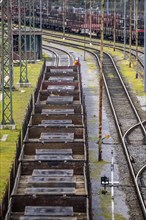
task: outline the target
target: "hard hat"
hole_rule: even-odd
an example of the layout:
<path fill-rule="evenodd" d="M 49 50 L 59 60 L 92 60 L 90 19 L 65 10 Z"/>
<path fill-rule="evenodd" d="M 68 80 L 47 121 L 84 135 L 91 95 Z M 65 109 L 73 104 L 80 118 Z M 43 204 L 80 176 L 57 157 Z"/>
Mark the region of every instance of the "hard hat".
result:
<path fill-rule="evenodd" d="M 75 59 L 75 60 L 79 60 L 77 56 Z"/>

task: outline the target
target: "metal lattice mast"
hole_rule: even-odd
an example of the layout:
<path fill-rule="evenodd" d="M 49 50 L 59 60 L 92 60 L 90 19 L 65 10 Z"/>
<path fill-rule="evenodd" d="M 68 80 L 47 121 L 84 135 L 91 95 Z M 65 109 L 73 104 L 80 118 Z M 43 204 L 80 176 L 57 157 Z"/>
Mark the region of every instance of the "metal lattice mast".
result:
<path fill-rule="evenodd" d="M 18 32 L 18 0 L 12 0 L 12 20 L 13 36 L 13 64 L 15 59 L 15 63 L 19 64 L 19 51 L 18 53 L 19 49 L 19 35 L 17 34 Z"/>
<path fill-rule="evenodd" d="M 18 0 L 19 16 L 18 15 L 19 19 L 19 48 L 20 64 L 20 78 L 19 82 L 20 84 L 24 84 L 29 83 L 28 80 L 28 69 L 27 62 L 26 39 L 26 1 L 24 0 Z"/>
<path fill-rule="evenodd" d="M 36 61 L 36 50 L 35 46 L 36 48 L 35 44 L 36 46 L 35 41 L 35 23 L 34 8 L 34 0 L 30 0 L 29 3 L 29 29 L 30 35 L 29 39 L 30 45 L 30 53 L 29 60 L 34 61 Z"/>
<path fill-rule="evenodd" d="M 14 32 L 17 28 L 18 30 L 18 20 L 17 22 L 18 16 L 18 0 L 12 0 L 12 25 Z"/>
<path fill-rule="evenodd" d="M 0 124 L 5 125 L 12 125 L 14 124 L 12 106 L 12 78 L 13 74 L 12 57 L 12 53 L 13 49 L 12 45 L 12 4 L 11 0 L 3 0 L 1 7 L 2 17 L 1 15 L 2 27 L 2 123 Z"/>

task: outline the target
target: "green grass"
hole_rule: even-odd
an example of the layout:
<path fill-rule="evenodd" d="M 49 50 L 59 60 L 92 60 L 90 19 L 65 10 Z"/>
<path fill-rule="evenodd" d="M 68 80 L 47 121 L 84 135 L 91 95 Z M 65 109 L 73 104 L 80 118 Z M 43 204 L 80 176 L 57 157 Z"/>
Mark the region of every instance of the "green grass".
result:
<path fill-rule="evenodd" d="M 135 72 L 136 66 L 135 59 L 132 59 L 132 66 L 133 67 L 129 68 L 129 61 L 124 59 L 124 57 L 123 53 L 117 50 L 114 53 L 112 49 L 104 48 L 105 51 L 111 54 L 113 58 L 114 58 L 122 76 L 124 77 L 134 91 L 135 91 L 137 95 L 141 96 L 145 96 L 144 88 L 143 86 L 143 82 L 141 78 L 136 79 L 136 70 Z M 143 71 L 142 73 L 140 69 L 139 70 L 139 74 L 142 75 L 143 75 Z"/>
<path fill-rule="evenodd" d="M 97 217 L 101 216 L 105 218 L 107 220 L 111 220 L 111 196 L 110 189 L 108 186 L 108 191 L 104 196 L 102 193 L 103 188 L 102 186 L 98 189 L 97 193 L 100 203 L 100 210 L 96 216 Z M 96 150 L 90 150 L 89 156 L 89 160 L 92 164 L 92 169 L 90 171 L 90 176 L 92 179 L 92 181 L 97 181 L 99 182 L 101 180 L 102 172 L 105 166 L 110 165 L 110 163 L 106 161 L 97 161 L 97 155 Z M 121 215 L 115 212 L 115 220 L 125 220 L 125 218 Z"/>
<path fill-rule="evenodd" d="M 47 54 L 43 53 L 43 58 L 47 59 L 45 60 L 47 61 L 51 61 L 53 59 Z"/>
<path fill-rule="evenodd" d="M 33 94 L 35 88 L 37 83 L 38 76 L 42 67 L 43 62 L 41 61 L 35 64 L 29 64 L 28 67 L 28 79 L 31 84 L 31 87 L 27 88 L 20 88 L 16 85 L 19 81 L 20 69 L 19 67 L 14 67 L 14 84 L 15 90 L 14 90 L 12 95 L 13 101 L 12 100 L 13 106 L 13 118 L 15 122 L 16 128 L 15 130 L 7 130 L 9 129 L 0 130 L 0 137 L 1 139 L 4 134 L 8 134 L 8 139 L 4 142 L 1 141 L 0 146 L 0 200 L 2 199 L 3 193 L 4 193 L 6 184 L 9 178 L 9 174 L 11 169 L 12 163 L 14 161 L 16 149 L 16 144 L 20 130 L 21 130 L 22 125 L 27 109 L 31 94 Z M 0 122 L 2 116 L 1 111 L 1 107 L 2 103 L 0 101 Z"/>
<path fill-rule="evenodd" d="M 106 167 L 106 165 L 110 163 L 106 161 L 99 161 L 97 160 L 98 156 L 97 154 L 98 154 L 96 150 L 90 150 L 89 156 L 89 160 L 93 165 L 93 169 L 92 167 L 91 172 L 90 174 L 91 178 L 97 181 L 100 181 L 101 177 L 101 173 L 105 165 Z"/>
<path fill-rule="evenodd" d="M 103 216 L 106 220 L 110 220 L 112 219 L 111 206 L 111 195 L 108 191 L 105 195 L 103 194 L 102 193 L 100 189 L 100 192 L 97 194 L 99 194 L 99 198 L 101 202 L 101 213 L 96 216 Z M 115 220 L 125 220 L 125 219 L 122 215 L 118 214 L 115 212 L 114 214 Z"/>
<path fill-rule="evenodd" d="M 65 36 L 68 37 L 72 37 L 77 39 L 88 40 L 88 42 L 90 41 L 89 36 L 87 37 L 86 35 L 86 37 L 79 35 L 77 35 L 69 33 L 65 33 Z M 60 35 L 61 40 L 62 38 L 62 32 L 55 31 L 49 30 L 44 30 L 43 33 L 44 34 L 48 33 L 46 32 L 58 35 Z M 100 39 L 98 38 L 92 38 L 92 43 L 96 42 L 97 44 L 97 42 L 100 43 Z M 111 44 L 109 45 L 113 46 L 113 41 L 105 40 L 104 41 L 105 44 Z M 116 46 L 123 46 L 123 43 L 120 43 L 116 42 Z M 139 47 L 139 50 L 143 51 L 144 49 L 144 47 Z M 131 47 L 135 49 L 135 46 L 131 45 L 133 46 Z M 128 43 L 126 46 L 129 47 Z M 89 45 L 89 44 L 90 43 L 86 44 Z"/>
<path fill-rule="evenodd" d="M 113 48 L 105 47 L 104 46 L 104 51 L 107 52 L 112 55 L 112 56 L 116 61 L 121 73 L 126 80 L 131 86 L 139 96 L 145 96 L 144 88 L 143 87 L 143 83 L 141 79 L 140 78 L 136 79 L 135 77 L 136 73 L 135 68 L 135 60 L 136 59 L 132 60 L 132 68 L 129 68 L 129 64 L 128 60 L 125 60 L 124 57 L 123 53 L 117 49 L 114 53 Z M 94 70 L 95 67 L 89 62 L 88 64 L 91 70 Z M 72 43 L 72 41 L 70 40 L 65 40 L 65 42 Z M 56 39 L 61 42 L 63 42 L 64 41 L 60 38 L 61 39 Z M 49 37 L 45 37 L 49 39 L 54 39 L 54 38 L 47 36 Z M 139 70 L 140 75 L 144 75 L 142 74 L 144 73 Z M 95 47 L 99 50 L 100 50 L 100 47 L 98 46 Z M 83 43 L 78 43 L 78 45 L 82 45 L 83 47 Z M 92 48 L 92 46 L 88 45 L 88 47 Z M 112 74 L 110 76 L 112 79 Z M 92 85 L 89 86 L 92 88 Z M 117 42 L 116 45 L 118 45 Z M 81 38 L 83 37 L 78 37 Z"/>

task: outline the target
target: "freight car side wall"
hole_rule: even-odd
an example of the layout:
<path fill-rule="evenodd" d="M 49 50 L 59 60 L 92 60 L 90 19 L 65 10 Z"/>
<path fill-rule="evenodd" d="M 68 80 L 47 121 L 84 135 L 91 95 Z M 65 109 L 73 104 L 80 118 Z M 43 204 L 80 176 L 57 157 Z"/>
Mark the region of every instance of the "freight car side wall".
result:
<path fill-rule="evenodd" d="M 39 85 L 39 89 L 36 90 L 38 95 L 35 100 L 36 100 L 26 132 L 19 161 L 20 162 L 14 189 L 12 193 L 8 211 L 6 216 L 6 220 L 11 219 L 19 219 L 23 220 L 36 218 L 41 220 L 44 216 L 48 219 L 55 219 L 59 216 L 59 219 L 80 220 L 89 220 L 89 205 L 87 180 L 88 178 L 87 149 L 85 133 L 84 114 L 85 116 L 83 100 L 81 91 L 82 90 L 80 73 L 77 68 L 73 66 L 74 67 L 55 67 L 57 68 L 51 67 L 44 68 L 44 76 L 40 78 Z"/>

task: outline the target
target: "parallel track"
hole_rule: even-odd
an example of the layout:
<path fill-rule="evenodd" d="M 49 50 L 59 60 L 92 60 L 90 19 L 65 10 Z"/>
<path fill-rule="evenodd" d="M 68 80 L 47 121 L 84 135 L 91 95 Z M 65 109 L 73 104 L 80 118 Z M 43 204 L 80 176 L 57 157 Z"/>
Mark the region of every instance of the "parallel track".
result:
<path fill-rule="evenodd" d="M 80 39 L 76 37 L 72 37 L 67 35 L 65 38 L 67 40 L 71 40 L 75 42 L 86 43 L 84 44 L 89 45 L 90 42 L 88 38 L 87 40 L 85 39 Z M 138 52 L 138 60 L 142 67 L 143 69 L 144 67 L 144 52 L 140 50 Z M 48 36 L 56 38 L 62 38 L 62 35 L 60 34 L 57 35 L 57 34 L 46 32 L 48 31 L 43 31 L 43 36 Z M 116 49 L 121 50 L 119 51 L 124 51 L 124 47 L 119 45 L 116 45 Z M 93 45 L 99 46 L 100 44 L 99 42 L 95 42 L 95 40 L 90 41 L 92 42 L 92 46 Z M 113 48 L 113 45 L 109 43 L 108 45 L 108 43 L 104 43 L 104 46 L 107 47 Z M 134 49 L 132 49 L 131 52 L 135 57 L 136 55 L 136 50 Z M 126 46 L 125 48 L 127 53 L 129 53 L 129 48 Z M 46 38 L 43 39 L 47 40 Z"/>
<path fill-rule="evenodd" d="M 40 136 L 42 132 L 50 132 L 49 125 L 41 125 L 42 119 L 46 120 L 50 113 L 45 113 L 45 117 L 41 113 L 42 109 L 49 109 L 46 106 L 45 101 L 48 96 L 46 92 L 47 84 L 45 81 L 49 73 L 43 78 L 44 82 L 41 86 L 40 91 L 35 107 L 35 113 L 38 118 L 32 117 L 28 128 L 21 154 L 18 172 L 7 215 L 5 220 L 12 219 L 17 219 L 26 220 L 25 213 L 29 211 L 29 214 L 34 213 L 34 206 L 43 206 L 43 207 L 52 205 L 52 203 L 56 206 L 59 200 L 67 202 L 59 203 L 58 207 L 68 205 L 73 207 L 73 212 L 75 217 L 69 218 L 73 220 L 80 219 L 88 219 L 89 217 L 88 209 L 87 188 L 86 183 L 84 162 L 86 161 L 86 154 L 84 144 L 83 145 L 83 157 L 76 152 L 72 160 L 68 159 L 63 162 L 61 158 L 55 162 L 45 159 L 36 159 L 36 149 L 50 149 L 52 152 L 52 143 L 48 144 L 44 140 L 40 142 Z M 145 197 L 146 192 L 145 183 L 146 170 L 144 157 L 146 156 L 144 149 L 146 133 L 145 129 L 146 123 L 141 117 L 139 113 L 134 106 L 134 104 L 119 74 L 113 60 L 109 55 L 104 53 L 104 61 L 103 65 L 104 73 L 103 77 L 105 86 L 113 113 L 121 141 L 125 151 L 126 156 L 135 186 L 142 210 L 145 218 L 146 218 L 145 202 L 146 198 Z M 43 187 L 39 188 L 40 192 L 36 190 L 36 185 L 29 187 L 29 180 L 31 177 L 33 170 L 48 169 L 58 169 L 58 164 L 60 164 L 62 169 L 73 169 L 77 176 L 83 180 L 82 185 L 83 189 L 78 190 L 84 193 L 77 193 L 74 197 L 70 191 L 70 190 L 66 193 L 53 194 L 53 200 L 52 200 L 51 194 L 41 191 Z M 79 139 L 84 139 L 83 123 L 82 125 L 74 129 L 76 135 L 79 135 Z M 71 197 L 75 199 L 73 203 L 79 199 L 79 204 L 83 207 L 82 214 L 78 212 L 76 205 L 69 202 Z M 77 107 L 77 101 L 80 100 L 80 96 L 76 92 L 74 95 L 75 101 L 74 105 L 77 111 L 81 110 L 83 106 Z M 99 52 L 86 47 L 86 51 L 93 54 L 99 62 Z M 85 48 L 76 44 L 63 43 L 57 42 L 65 46 L 72 46 L 84 50 Z M 64 147 L 59 143 L 57 143 L 57 148 L 67 149 L 72 145 L 65 142 Z M 63 120 L 62 115 L 53 117 L 53 120 Z M 53 130 L 58 132 L 58 129 L 51 127 L 51 131 Z M 66 128 L 70 133 L 72 129 L 67 126 Z M 141 155 L 137 154 L 140 148 L 142 150 Z M 51 111 L 54 107 L 49 104 Z M 54 105 L 59 109 L 61 105 Z M 67 60 L 63 58 L 62 62 L 66 62 Z M 76 169 L 74 163 L 78 164 Z M 83 112 L 78 112 L 78 114 L 83 114 Z M 19 202 L 23 200 L 23 205 Z M 76 173 L 79 169 L 80 174 Z M 41 215 L 40 220 L 44 219 Z M 65 217 L 59 219 L 67 219 Z M 116 85 L 116 91 L 114 90 Z M 125 108 L 127 115 L 125 114 Z M 64 132 L 64 129 L 60 129 Z M 29 205 L 29 208 L 25 207 Z M 31 205 L 33 208 L 30 209 Z M 52 48 L 53 53 L 54 49 Z"/>
<path fill-rule="evenodd" d="M 107 93 L 111 108 L 112 109 L 119 136 L 121 140 L 129 166 L 133 180 L 143 213 L 143 214 L 146 219 L 146 167 L 145 162 L 146 154 L 145 150 L 146 140 L 146 122 L 142 116 L 139 111 L 135 106 L 134 102 L 130 96 L 127 87 L 124 82 L 118 70 L 114 61 L 110 55 L 104 52 L 104 57 L 103 68 L 104 72 L 103 76 L 105 88 Z M 97 59 L 99 63 L 99 52 L 96 51 L 90 48 L 85 50 L 93 54 Z M 83 46 L 67 43 L 62 43 L 58 42 L 58 44 L 62 44 L 68 46 L 70 46 L 84 50 Z"/>

